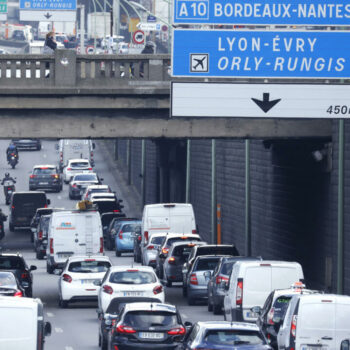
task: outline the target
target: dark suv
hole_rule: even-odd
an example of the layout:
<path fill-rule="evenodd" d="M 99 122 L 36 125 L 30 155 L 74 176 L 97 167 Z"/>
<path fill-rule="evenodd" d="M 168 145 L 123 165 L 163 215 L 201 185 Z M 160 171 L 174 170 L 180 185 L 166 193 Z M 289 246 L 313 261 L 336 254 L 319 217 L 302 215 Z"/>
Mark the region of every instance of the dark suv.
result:
<path fill-rule="evenodd" d="M 62 179 L 60 174 L 56 166 L 52 165 L 38 165 L 33 168 L 31 175 L 29 177 L 29 190 L 31 191 L 39 189 L 45 190 L 49 190 L 59 192 L 62 190 Z"/>
<path fill-rule="evenodd" d="M 36 253 L 36 257 L 38 260 L 42 260 L 46 254 L 46 250 L 47 246 L 49 222 L 50 222 L 51 215 L 42 215 L 40 218 L 38 226 L 37 224 L 37 229 L 34 236 L 34 248 Z"/>
<path fill-rule="evenodd" d="M 33 277 L 31 271 L 37 270 L 37 266 L 32 265 L 28 267 L 22 255 L 20 254 L 2 253 L 0 256 L 0 270 L 12 271 L 25 291 L 25 296 L 32 297 L 32 287 Z"/>

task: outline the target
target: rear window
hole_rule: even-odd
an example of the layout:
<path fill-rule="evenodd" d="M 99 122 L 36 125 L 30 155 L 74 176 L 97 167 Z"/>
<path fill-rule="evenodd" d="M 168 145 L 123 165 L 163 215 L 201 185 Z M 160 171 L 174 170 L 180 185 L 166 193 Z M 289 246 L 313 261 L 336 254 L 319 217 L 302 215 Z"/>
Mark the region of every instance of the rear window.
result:
<path fill-rule="evenodd" d="M 17 284 L 14 276 L 12 273 L 0 272 L 0 288 L 3 287 L 17 287 Z"/>
<path fill-rule="evenodd" d="M 209 344 L 234 346 L 239 345 L 256 345 L 265 344 L 264 340 L 260 333 L 256 331 L 240 330 L 208 330 L 203 340 Z"/>
<path fill-rule="evenodd" d="M 167 242 L 167 246 L 171 246 L 174 242 L 187 241 L 200 241 L 200 238 L 194 237 L 190 237 L 182 236 L 184 237 L 179 237 L 169 238 Z"/>
<path fill-rule="evenodd" d="M 50 175 L 57 174 L 57 172 L 55 168 L 36 168 L 33 170 L 33 174 L 36 175 Z"/>
<path fill-rule="evenodd" d="M 90 163 L 89 165 L 89 162 L 84 162 L 81 161 L 77 162 L 71 162 L 70 165 L 72 168 L 84 168 L 89 167 Z"/>
<path fill-rule="evenodd" d="M 202 259 L 198 260 L 196 265 L 194 269 L 195 271 L 214 270 L 216 267 L 218 263 L 219 259 L 219 256 L 218 258 L 204 259 Z"/>
<path fill-rule="evenodd" d="M 160 236 L 156 237 L 152 237 L 151 242 L 153 244 L 161 245 L 163 244 L 165 240 L 165 236 L 161 237 L 163 236 Z"/>
<path fill-rule="evenodd" d="M 213 246 L 209 247 L 202 247 L 198 248 L 197 252 L 197 256 L 200 255 L 239 255 L 237 249 L 234 247 L 222 247 L 218 246 L 214 247 Z"/>
<path fill-rule="evenodd" d="M 177 315 L 173 313 L 161 311 L 130 311 L 125 315 L 124 319 L 124 323 L 132 327 L 138 328 L 161 327 L 170 327 L 174 326 L 178 324 L 177 319 Z"/>
<path fill-rule="evenodd" d="M 275 318 L 284 319 L 285 314 L 288 308 L 289 303 L 291 299 L 291 297 L 287 296 L 281 296 L 276 299 L 273 305 L 274 311 L 273 317 Z"/>
<path fill-rule="evenodd" d="M 85 261 L 71 262 L 68 268 L 69 272 L 86 273 L 91 273 L 106 272 L 111 265 L 108 261 L 96 261 L 90 260 L 92 261 Z"/>
<path fill-rule="evenodd" d="M 97 181 L 97 176 L 93 174 L 81 174 L 83 175 L 78 175 L 74 176 L 74 180 L 72 181 Z"/>
<path fill-rule="evenodd" d="M 193 247 L 194 246 L 183 245 L 185 246 L 179 246 L 174 248 L 173 255 L 173 256 L 180 257 L 185 257 L 189 256 L 190 253 Z"/>
<path fill-rule="evenodd" d="M 225 275 L 231 275 L 232 270 L 234 263 L 235 262 L 228 262 L 230 263 L 225 263 L 223 264 L 221 269 L 221 273 Z"/>
<path fill-rule="evenodd" d="M 122 227 L 122 231 L 125 232 L 134 232 L 139 226 L 140 228 L 140 224 L 124 224 Z"/>
<path fill-rule="evenodd" d="M 146 284 L 155 283 L 156 279 L 153 273 L 148 272 L 144 271 L 140 271 L 134 270 L 136 271 L 120 271 L 112 273 L 109 280 L 111 283 L 126 284 Z"/>
<path fill-rule="evenodd" d="M 18 269 L 22 270 L 26 268 L 25 267 L 23 261 L 20 257 L 14 257 L 10 256 L 4 257 L 6 256 L 0 256 L 0 269 Z"/>
<path fill-rule="evenodd" d="M 43 193 L 28 193 L 22 194 L 18 193 L 14 193 L 12 198 L 13 198 L 12 204 L 15 206 L 26 207 L 33 207 L 37 208 L 44 207 L 47 203 L 46 199 L 46 195 Z"/>

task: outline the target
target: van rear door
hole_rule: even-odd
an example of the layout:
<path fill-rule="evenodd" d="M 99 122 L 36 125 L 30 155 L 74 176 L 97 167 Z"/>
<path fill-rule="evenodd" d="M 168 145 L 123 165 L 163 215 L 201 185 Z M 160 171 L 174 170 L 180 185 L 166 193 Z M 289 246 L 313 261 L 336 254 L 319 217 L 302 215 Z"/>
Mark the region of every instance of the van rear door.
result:
<path fill-rule="evenodd" d="M 300 279 L 303 279 L 299 266 L 294 264 L 288 265 L 271 265 L 272 273 L 271 291 L 275 289 L 286 289 L 291 287 L 291 285 L 295 283 L 300 281 Z"/>
<path fill-rule="evenodd" d="M 347 296 L 337 296 L 336 309 L 336 349 L 341 349 L 341 344 L 343 340 L 350 338 L 350 298 Z"/>
<path fill-rule="evenodd" d="M 54 234 L 50 236 L 50 240 L 53 240 L 53 244 L 55 259 L 56 262 L 64 260 L 76 253 L 76 246 L 79 242 L 79 238 L 78 234 L 79 228 L 79 224 L 77 221 L 77 215 L 70 213 L 59 213 L 59 215 L 55 216 L 55 220 L 52 220 L 53 223 L 52 228 Z"/>

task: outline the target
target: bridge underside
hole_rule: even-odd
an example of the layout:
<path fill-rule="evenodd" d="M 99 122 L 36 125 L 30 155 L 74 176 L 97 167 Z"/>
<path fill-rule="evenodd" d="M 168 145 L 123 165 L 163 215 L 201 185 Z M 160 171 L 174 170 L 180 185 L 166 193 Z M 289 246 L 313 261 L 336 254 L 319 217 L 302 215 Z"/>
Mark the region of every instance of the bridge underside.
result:
<path fill-rule="evenodd" d="M 62 138 L 119 138 L 249 138 L 264 139 L 287 138 L 330 138 L 332 134 L 331 120 L 304 120 L 233 118 L 185 118 L 169 119 L 169 109 L 157 109 L 99 110 L 88 109 L 71 111 L 63 109 L 59 111 L 50 109 L 40 110 L 0 110 L 0 138 L 51 138 L 55 139 Z"/>

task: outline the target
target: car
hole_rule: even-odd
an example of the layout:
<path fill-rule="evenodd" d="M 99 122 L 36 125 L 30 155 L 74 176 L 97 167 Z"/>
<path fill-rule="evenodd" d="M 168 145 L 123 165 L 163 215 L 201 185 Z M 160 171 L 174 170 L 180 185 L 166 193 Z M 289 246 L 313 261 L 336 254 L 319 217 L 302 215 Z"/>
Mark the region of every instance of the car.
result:
<path fill-rule="evenodd" d="M 98 307 L 104 314 L 111 300 L 116 297 L 148 297 L 157 298 L 160 302 L 164 302 L 165 296 L 163 288 L 152 268 L 143 266 L 134 267 L 128 266 L 112 266 L 107 272 L 101 283 L 101 287 L 98 294 Z"/>
<path fill-rule="evenodd" d="M 251 308 L 259 315 L 256 322 L 258 326 L 269 341 L 269 343 L 274 349 L 278 349 L 277 341 L 277 337 L 280 327 L 283 323 L 289 303 L 294 295 L 306 295 L 318 293 L 319 294 L 323 292 L 306 289 L 304 284 L 300 282 L 296 282 L 288 289 L 279 289 L 272 291 L 267 298 L 263 307 L 258 306 Z"/>
<path fill-rule="evenodd" d="M 79 174 L 75 174 L 69 184 L 69 198 L 72 199 L 80 199 L 85 190 L 87 186 L 101 184 L 102 179 L 101 179 L 94 173 L 77 173 Z"/>
<path fill-rule="evenodd" d="M 127 252 L 133 252 L 133 247 L 134 241 L 132 233 L 137 227 L 141 227 L 141 220 L 131 221 L 130 220 L 126 221 L 120 220 L 111 233 L 115 238 L 115 252 L 116 256 L 120 257 L 122 253 Z"/>
<path fill-rule="evenodd" d="M 233 265 L 238 261 L 247 261 L 262 260 L 261 256 L 256 258 L 252 257 L 236 256 L 238 257 L 222 257 L 219 262 L 216 268 L 211 275 L 210 279 L 208 283 L 208 311 L 213 311 L 214 314 L 220 314 L 222 311 L 223 304 L 225 293 L 225 286 L 228 282 L 230 277 Z"/>
<path fill-rule="evenodd" d="M 140 263 L 141 261 L 141 242 L 142 238 L 141 233 L 141 227 L 139 230 L 137 227 L 133 233 L 134 241 L 134 253 L 133 251 L 134 262 L 136 262 Z"/>
<path fill-rule="evenodd" d="M 143 265 L 148 266 L 152 266 L 154 269 L 156 266 L 156 258 L 159 253 L 159 249 L 163 244 L 167 235 L 168 234 L 163 232 L 161 233 L 156 233 L 152 234 L 145 247 L 143 257 Z"/>
<path fill-rule="evenodd" d="M 29 177 L 29 191 L 40 190 L 51 190 L 59 193 L 62 189 L 62 179 L 60 174 L 56 166 L 52 165 L 35 165 Z"/>
<path fill-rule="evenodd" d="M 135 350 L 140 349 L 176 350 L 181 343 L 186 333 L 186 327 L 176 306 L 170 304 L 142 302 L 133 302 L 125 305 L 118 319 L 109 334 L 108 341 L 108 348 L 124 350 L 131 349 Z"/>
<path fill-rule="evenodd" d="M 163 265 L 163 276 L 162 281 L 167 287 L 171 287 L 173 282 L 183 282 L 183 278 L 182 271 L 183 265 L 190 253 L 193 247 L 197 245 L 203 245 L 207 242 L 197 241 L 185 241 L 187 242 L 179 241 L 181 242 L 176 242 L 172 244 Z"/>
<path fill-rule="evenodd" d="M 41 142 L 39 139 L 12 139 L 11 142 L 16 146 L 18 150 L 41 150 L 42 147 Z"/>
<path fill-rule="evenodd" d="M 128 54 L 129 52 L 129 44 L 125 42 L 119 42 L 118 45 L 117 50 L 119 54 Z"/>
<path fill-rule="evenodd" d="M 95 198 L 91 201 L 96 208 L 100 213 L 101 215 L 106 212 L 115 212 L 120 213 L 124 207 L 121 203 L 124 200 L 119 200 L 115 198 Z"/>
<path fill-rule="evenodd" d="M 76 174 L 83 173 L 92 173 L 93 169 L 88 159 L 71 159 L 67 161 L 69 162 L 68 163 L 63 169 L 63 179 L 66 184 L 67 184 L 71 181 L 72 177 Z"/>
<path fill-rule="evenodd" d="M 106 249 L 111 250 L 113 250 L 115 247 L 115 233 L 116 233 L 115 229 L 119 222 L 122 221 L 134 221 L 139 220 L 138 218 L 134 218 L 120 217 L 120 216 L 112 219 L 107 230 L 106 231 L 106 236 L 104 237 L 106 246 Z"/>
<path fill-rule="evenodd" d="M 208 294 L 207 289 L 208 282 L 211 274 L 216 267 L 219 261 L 220 256 L 214 255 L 206 255 L 204 256 L 198 256 L 193 264 L 191 269 L 188 274 L 188 278 L 185 283 L 186 285 L 187 297 L 187 301 L 189 305 L 194 305 L 196 301 L 203 299 L 207 299 Z"/>
<path fill-rule="evenodd" d="M 0 271 L 0 296 L 6 296 L 23 297 L 25 294 L 24 288 L 21 286 L 17 278 L 13 272 L 11 271 L 2 271 L 4 270 Z"/>
<path fill-rule="evenodd" d="M 26 41 L 26 37 L 23 30 L 14 30 L 12 34 L 12 38 L 13 40 Z"/>
<path fill-rule="evenodd" d="M 272 350 L 263 334 L 255 324 L 247 323 L 230 322 L 222 321 L 207 321 L 205 322 L 196 322 L 186 336 L 184 341 L 179 349 L 186 350 L 204 349 L 219 350 L 246 349 L 253 350 Z"/>
<path fill-rule="evenodd" d="M 163 273 L 164 269 L 163 266 L 164 262 L 168 255 L 169 250 L 172 244 L 176 242 L 195 241 L 201 241 L 200 235 L 196 234 L 185 234 L 175 233 L 171 233 L 166 235 L 166 237 L 162 246 L 160 247 L 159 248 L 158 253 L 156 259 L 156 271 L 157 275 L 161 280 L 163 277 Z M 142 248 L 141 246 L 142 252 L 146 249 L 142 246 Z"/>
<path fill-rule="evenodd" d="M 105 193 L 102 192 L 98 193 L 91 193 L 88 200 L 92 202 L 93 202 L 100 199 L 108 199 L 117 200 L 117 197 L 115 193 L 111 192 Z"/>
<path fill-rule="evenodd" d="M 125 213 L 115 212 L 106 212 L 101 215 L 101 220 L 103 232 L 104 241 L 106 241 L 106 237 L 108 228 L 111 221 L 115 218 L 124 218 L 126 217 Z"/>
<path fill-rule="evenodd" d="M 84 301 L 97 301 L 98 290 L 101 288 L 94 282 L 101 282 L 105 274 L 112 265 L 110 259 L 106 256 L 75 256 L 68 258 L 64 266 L 58 282 L 59 296 L 59 307 L 66 308 L 71 302 Z"/>
<path fill-rule="evenodd" d="M 90 200 L 90 195 L 94 193 L 108 193 L 112 192 L 111 188 L 107 185 L 91 185 L 87 187 L 82 197 L 83 200 Z"/>
<path fill-rule="evenodd" d="M 22 255 L 18 253 L 17 254 L 13 253 L 0 253 L 0 271 L 4 270 L 13 272 L 17 278 L 20 284 L 23 288 L 25 292 L 25 296 L 32 297 L 32 289 L 33 279 L 32 272 L 38 268 L 34 265 L 28 267 Z"/>
<path fill-rule="evenodd" d="M 130 297 L 119 297 L 112 299 L 105 313 L 99 313 L 100 326 L 99 327 L 99 345 L 102 350 L 107 350 L 108 340 L 108 334 L 112 327 L 112 323 L 119 317 L 120 313 L 126 304 L 136 302 L 154 302 L 158 303 L 160 301 L 156 298 Z"/>
<path fill-rule="evenodd" d="M 36 230 L 34 234 L 34 248 L 36 255 L 37 260 L 41 260 L 45 257 L 46 253 L 47 246 L 48 240 L 48 236 L 49 222 L 51 218 L 51 214 L 49 215 L 43 215 L 41 216 Z"/>

